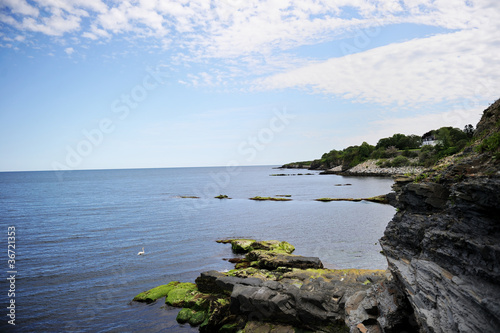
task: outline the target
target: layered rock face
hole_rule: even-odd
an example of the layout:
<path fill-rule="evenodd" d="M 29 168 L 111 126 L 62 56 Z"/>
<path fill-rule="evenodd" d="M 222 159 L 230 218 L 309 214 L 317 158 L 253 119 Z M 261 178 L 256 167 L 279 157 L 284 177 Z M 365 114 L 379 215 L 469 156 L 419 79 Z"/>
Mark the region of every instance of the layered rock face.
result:
<path fill-rule="evenodd" d="M 498 332 L 500 327 L 500 175 L 498 145 L 495 141 L 498 136 L 500 121 L 500 100 L 486 110 L 476 132 L 477 144 L 431 170 L 419 180 L 400 179 L 394 184 L 395 194 L 391 201 L 399 209 L 388 226 L 380 243 L 387 257 L 389 268 L 414 310 L 421 332 Z M 484 142 L 491 142 L 485 149 Z"/>

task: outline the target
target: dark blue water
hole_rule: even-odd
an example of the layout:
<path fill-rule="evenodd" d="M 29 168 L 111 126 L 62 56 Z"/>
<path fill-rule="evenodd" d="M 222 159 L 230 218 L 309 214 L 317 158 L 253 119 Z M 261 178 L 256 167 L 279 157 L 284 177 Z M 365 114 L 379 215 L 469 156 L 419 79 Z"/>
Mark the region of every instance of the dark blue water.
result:
<path fill-rule="evenodd" d="M 7 226 L 16 226 L 16 332 L 59 332 L 68 331 L 91 332 L 197 332 L 188 325 L 181 326 L 174 322 L 178 309 L 166 309 L 160 301 L 152 305 L 130 303 L 131 299 L 140 292 L 173 280 L 192 281 L 203 271 L 231 269 L 233 265 L 221 259 L 231 257 L 230 246 L 215 243 L 216 239 L 230 237 L 286 240 L 296 246 L 296 254 L 320 257 L 329 268 L 386 268 L 386 262 L 377 243 L 394 212 L 393 207 L 367 202 L 317 202 L 312 199 L 323 197 L 368 197 L 389 192 L 393 180 L 380 178 L 359 178 L 325 175 L 274 177 L 269 174 L 284 172 L 270 167 L 240 167 L 236 168 L 191 168 L 81 171 L 66 171 L 61 180 L 52 172 L 32 172 L 0 173 L 0 238 L 7 249 Z M 6 326 L 8 282 L 3 277 L 0 292 L 2 304 L 2 332 L 13 327 Z M 257 196 L 293 195 L 291 202 L 256 202 L 247 198 Z M 2 276 L 7 276 L 7 250 L 2 255 Z M 213 199 L 217 194 L 228 194 L 232 200 Z M 199 196 L 200 199 L 179 198 L 190 195 Z M 147 255 L 137 256 L 143 246 Z M 334 186 L 348 183 L 353 186 Z"/>

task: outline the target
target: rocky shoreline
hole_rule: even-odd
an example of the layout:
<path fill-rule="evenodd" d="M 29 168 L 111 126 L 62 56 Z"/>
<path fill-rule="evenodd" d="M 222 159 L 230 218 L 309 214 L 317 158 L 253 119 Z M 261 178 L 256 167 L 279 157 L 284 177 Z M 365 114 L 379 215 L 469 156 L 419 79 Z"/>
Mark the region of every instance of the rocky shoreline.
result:
<path fill-rule="evenodd" d="M 359 164 L 352 168 L 345 170 L 343 170 L 342 166 L 338 166 L 334 168 L 325 170 L 319 174 L 334 174 L 346 176 L 360 176 L 383 177 L 389 177 L 401 175 L 415 175 L 423 172 L 425 168 L 418 166 L 387 167 L 389 168 L 377 166 L 377 160 L 368 160 L 364 162 Z"/>
<path fill-rule="evenodd" d="M 390 273 L 382 270 L 335 269 L 324 269 L 321 260 L 316 257 L 305 257 L 291 254 L 295 249 L 291 244 L 274 240 L 270 241 L 259 241 L 244 239 L 230 239 L 217 242 L 231 244 L 233 252 L 237 254 L 246 253 L 245 257 L 232 260 L 236 264 L 235 269 L 228 272 L 207 271 L 201 274 L 194 283 L 171 282 L 139 294 L 133 301 L 150 303 L 164 297 L 167 305 L 182 308 L 177 317 L 177 321 L 199 327 L 200 332 L 277 332 L 351 332 L 355 329 L 363 333 L 381 328 L 388 332 L 394 332 L 403 329 L 409 332 L 417 332 L 411 323 L 411 308 L 394 282 Z"/>
<path fill-rule="evenodd" d="M 383 167 L 381 167 L 377 164 L 380 161 L 371 159 L 361 163 L 352 168 L 345 168 L 345 166 L 339 165 L 333 168 L 325 169 L 318 174 L 325 175 L 332 174 L 346 176 L 357 176 L 380 177 L 390 177 L 402 175 L 415 175 L 425 171 L 425 168 L 420 166 Z M 287 164 L 280 167 L 282 169 L 310 169 L 310 165 L 294 164 Z"/>

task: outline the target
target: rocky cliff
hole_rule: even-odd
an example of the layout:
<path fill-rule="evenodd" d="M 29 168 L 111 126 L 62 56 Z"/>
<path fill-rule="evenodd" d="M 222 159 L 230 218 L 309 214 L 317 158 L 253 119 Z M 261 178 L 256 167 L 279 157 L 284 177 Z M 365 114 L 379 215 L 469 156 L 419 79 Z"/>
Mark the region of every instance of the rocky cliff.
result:
<path fill-rule="evenodd" d="M 498 332 L 500 325 L 500 155 L 499 151 L 500 103 L 500 99 L 485 111 L 475 133 L 476 142 L 463 152 L 443 161 L 437 166 L 414 179 L 402 178 L 396 180 L 392 202 L 399 210 L 387 227 L 381 244 L 388 261 L 390 271 L 412 307 L 421 332 Z"/>

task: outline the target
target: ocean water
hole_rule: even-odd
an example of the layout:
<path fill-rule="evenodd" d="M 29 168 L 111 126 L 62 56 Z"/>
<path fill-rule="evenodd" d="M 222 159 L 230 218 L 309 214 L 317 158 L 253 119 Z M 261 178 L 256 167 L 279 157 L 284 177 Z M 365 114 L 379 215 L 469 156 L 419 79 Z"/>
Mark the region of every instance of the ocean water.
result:
<path fill-rule="evenodd" d="M 234 237 L 287 240 L 297 248 L 295 254 L 320 257 L 326 267 L 385 269 L 387 265 L 377 242 L 395 211 L 391 206 L 366 202 L 317 202 L 312 199 L 324 197 L 368 197 L 389 192 L 393 180 L 384 178 L 345 177 L 333 175 L 269 176 L 275 173 L 293 174 L 307 171 L 293 170 L 276 170 L 269 166 L 231 168 L 189 168 L 69 171 L 62 173 L 62 180 L 53 172 L 0 172 L 0 221 L 3 246 L 1 296 L 1 331 L 44 332 L 198 332 L 194 327 L 176 324 L 175 318 L 179 309 L 168 308 L 160 301 L 150 305 L 130 302 L 140 292 L 174 280 L 192 282 L 203 271 L 232 269 L 233 265 L 222 259 L 232 257 L 230 246 L 216 243 L 216 239 Z M 7 233 L 10 226 L 15 226 L 15 276 L 15 326 L 7 325 L 8 301 Z M 258 196 L 291 195 L 292 202 L 257 202 L 247 198 Z M 213 199 L 217 194 L 227 194 L 232 200 Z M 143 246 L 146 253 L 143 257 L 137 255 Z M 180 198 L 197 195 L 199 199 Z"/>

